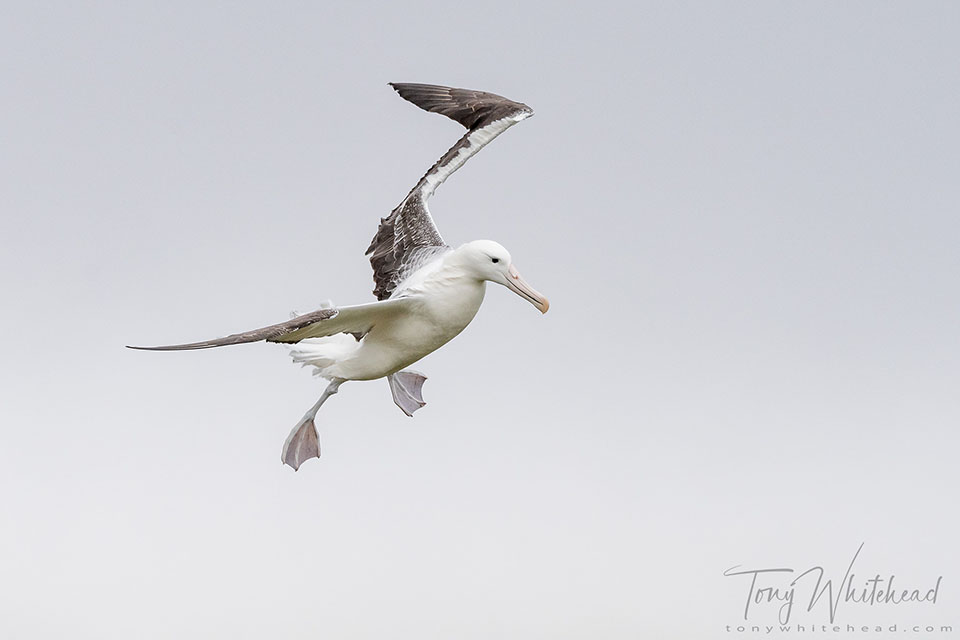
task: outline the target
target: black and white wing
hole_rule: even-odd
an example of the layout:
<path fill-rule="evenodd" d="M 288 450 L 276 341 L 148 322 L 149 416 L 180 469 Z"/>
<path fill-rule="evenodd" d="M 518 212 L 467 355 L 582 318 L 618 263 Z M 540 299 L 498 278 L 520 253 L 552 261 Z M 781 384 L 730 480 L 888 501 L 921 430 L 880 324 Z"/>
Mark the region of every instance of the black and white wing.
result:
<path fill-rule="evenodd" d="M 447 178 L 482 148 L 508 128 L 533 114 L 532 108 L 491 93 L 433 85 L 404 83 L 389 83 L 402 97 L 423 109 L 449 117 L 468 129 L 467 133 L 436 162 L 391 214 L 382 220 L 378 230 L 366 252 L 373 268 L 375 285 L 374 293 L 379 300 L 388 298 L 400 282 L 418 268 L 433 258 L 449 249 L 438 232 L 427 206 L 428 199 Z"/>
<path fill-rule="evenodd" d="M 377 323 L 388 322 L 398 315 L 405 313 L 413 302 L 407 299 L 397 299 L 336 308 L 322 309 L 298 316 L 285 322 L 212 340 L 185 344 L 149 347 L 130 346 L 131 349 L 162 351 L 196 350 L 262 341 L 281 343 L 296 343 L 308 338 L 322 337 L 342 333 L 365 334 Z"/>

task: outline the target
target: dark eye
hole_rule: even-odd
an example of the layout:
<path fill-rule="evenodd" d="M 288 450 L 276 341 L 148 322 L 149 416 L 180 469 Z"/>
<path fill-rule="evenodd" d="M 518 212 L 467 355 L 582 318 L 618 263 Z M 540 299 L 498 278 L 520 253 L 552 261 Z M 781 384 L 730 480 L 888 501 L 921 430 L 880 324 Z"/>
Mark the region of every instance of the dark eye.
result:
<path fill-rule="evenodd" d="M 499 258 L 491 258 L 491 259 L 493 263 L 497 263 L 499 262 Z"/>

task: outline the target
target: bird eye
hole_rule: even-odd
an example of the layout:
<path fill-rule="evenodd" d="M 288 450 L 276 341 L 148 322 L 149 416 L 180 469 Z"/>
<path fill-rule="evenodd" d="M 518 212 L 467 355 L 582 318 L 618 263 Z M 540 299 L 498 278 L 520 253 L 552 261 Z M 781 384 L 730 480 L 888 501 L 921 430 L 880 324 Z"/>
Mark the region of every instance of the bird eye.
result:
<path fill-rule="evenodd" d="M 493 263 L 497 263 L 499 262 L 499 258 L 491 258 L 491 259 Z"/>

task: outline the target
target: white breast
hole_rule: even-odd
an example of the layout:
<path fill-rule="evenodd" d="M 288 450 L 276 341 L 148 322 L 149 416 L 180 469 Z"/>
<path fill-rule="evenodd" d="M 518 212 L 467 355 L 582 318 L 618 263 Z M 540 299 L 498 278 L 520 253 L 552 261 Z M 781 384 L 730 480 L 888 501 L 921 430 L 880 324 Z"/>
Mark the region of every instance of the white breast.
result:
<path fill-rule="evenodd" d="M 399 294 L 414 302 L 406 312 L 386 322 L 376 325 L 366 334 L 353 357 L 338 364 L 336 376 L 351 379 L 374 379 L 399 371 L 434 351 L 454 338 L 472 321 L 481 305 L 485 294 L 485 282 L 463 276 L 456 270 L 441 268 L 432 269 L 428 275 L 411 282 Z"/>

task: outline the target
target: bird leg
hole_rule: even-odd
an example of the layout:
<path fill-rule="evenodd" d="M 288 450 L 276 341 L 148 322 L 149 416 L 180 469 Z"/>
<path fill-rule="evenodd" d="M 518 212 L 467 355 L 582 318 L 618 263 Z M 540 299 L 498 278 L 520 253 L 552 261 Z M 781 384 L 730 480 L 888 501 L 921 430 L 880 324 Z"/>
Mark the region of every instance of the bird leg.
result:
<path fill-rule="evenodd" d="M 283 446 L 281 457 L 282 462 L 290 466 L 296 471 L 302 463 L 309 459 L 320 456 L 319 436 L 314 423 L 314 419 L 319 409 L 328 398 L 337 393 L 340 386 L 346 380 L 340 379 L 333 379 L 314 406 L 306 413 L 289 434 Z"/>
<path fill-rule="evenodd" d="M 412 417 L 414 412 L 426 404 L 423 400 L 421 392 L 423 384 L 427 379 L 424 375 L 411 371 L 401 371 L 386 377 L 395 403 L 407 416 Z"/>

